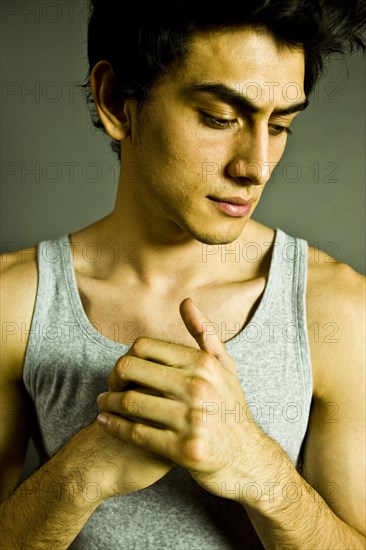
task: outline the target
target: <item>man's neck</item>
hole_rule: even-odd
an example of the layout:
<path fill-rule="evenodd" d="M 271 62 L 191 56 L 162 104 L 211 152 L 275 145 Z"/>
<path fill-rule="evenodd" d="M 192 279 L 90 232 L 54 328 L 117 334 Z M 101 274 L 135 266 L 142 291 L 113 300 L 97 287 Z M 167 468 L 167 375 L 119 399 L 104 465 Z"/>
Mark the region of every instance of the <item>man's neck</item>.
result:
<path fill-rule="evenodd" d="M 269 247 L 260 244 L 263 225 L 249 219 L 247 225 L 237 241 L 226 245 L 208 245 L 201 243 L 187 235 L 167 242 L 153 238 L 153 233 L 147 236 L 145 231 L 136 231 L 136 224 L 122 222 L 123 216 L 116 211 L 95 223 L 72 235 L 75 256 L 78 260 L 75 266 L 87 275 L 113 281 L 117 284 L 127 279 L 137 285 L 143 286 L 157 292 L 167 292 L 174 288 L 197 288 L 219 280 L 235 280 L 239 272 L 243 280 L 257 277 L 261 262 L 248 261 L 244 253 L 248 243 L 257 242 L 266 253 Z M 94 243 L 101 252 L 99 262 L 85 262 L 85 257 L 77 252 L 84 249 L 89 243 Z"/>

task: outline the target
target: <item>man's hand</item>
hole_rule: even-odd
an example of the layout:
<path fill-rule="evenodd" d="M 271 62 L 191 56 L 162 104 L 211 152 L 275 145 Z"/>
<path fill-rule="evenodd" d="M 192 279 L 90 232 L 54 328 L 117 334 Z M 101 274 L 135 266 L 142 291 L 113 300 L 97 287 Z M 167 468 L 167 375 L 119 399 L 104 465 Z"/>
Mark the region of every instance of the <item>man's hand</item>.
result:
<path fill-rule="evenodd" d="M 235 363 L 217 336 L 207 337 L 205 329 L 207 321 L 190 298 L 181 303 L 180 312 L 187 329 L 199 345 L 200 349 L 148 338 L 138 338 L 127 354 L 119 360 L 109 376 L 110 391 L 98 397 L 98 406 L 104 412 L 97 419 L 104 421 L 103 427 L 112 436 L 162 456 L 186 468 L 199 484 L 211 492 L 219 494 L 222 484 L 244 479 L 244 470 L 248 473 L 248 465 L 253 462 L 257 444 L 261 439 L 261 433 L 253 421 L 237 376 Z M 130 382 L 149 388 L 154 395 L 140 391 L 138 387 L 129 390 L 126 386 Z"/>

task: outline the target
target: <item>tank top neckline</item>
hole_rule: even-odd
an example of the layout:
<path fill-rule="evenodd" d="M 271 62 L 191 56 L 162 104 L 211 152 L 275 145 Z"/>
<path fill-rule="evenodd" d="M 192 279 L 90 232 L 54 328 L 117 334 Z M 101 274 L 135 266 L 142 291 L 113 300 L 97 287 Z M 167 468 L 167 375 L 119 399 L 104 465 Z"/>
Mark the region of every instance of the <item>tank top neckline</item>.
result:
<path fill-rule="evenodd" d="M 109 338 L 97 330 L 86 314 L 81 299 L 77 285 L 72 252 L 69 238 L 69 234 L 64 234 L 59 239 L 61 246 L 61 257 L 69 298 L 74 315 L 80 327 L 87 336 L 89 341 L 93 341 L 97 344 L 112 351 L 121 354 L 125 353 L 131 345 L 118 342 Z M 275 288 L 276 288 L 278 276 L 280 272 L 279 266 L 281 259 L 281 252 L 285 234 L 280 228 L 274 228 L 275 234 L 272 245 L 273 247 L 267 281 L 259 303 L 250 321 L 233 336 L 224 343 L 228 350 L 236 348 L 237 342 L 244 340 L 240 336 L 247 330 L 248 325 L 259 323 L 260 318 L 262 318 L 270 303 Z"/>

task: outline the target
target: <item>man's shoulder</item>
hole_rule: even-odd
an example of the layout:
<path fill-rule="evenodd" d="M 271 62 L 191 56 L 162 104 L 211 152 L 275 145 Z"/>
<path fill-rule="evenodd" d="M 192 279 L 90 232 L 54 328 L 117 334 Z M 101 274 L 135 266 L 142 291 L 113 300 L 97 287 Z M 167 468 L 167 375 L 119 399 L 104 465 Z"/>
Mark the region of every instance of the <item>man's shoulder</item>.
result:
<path fill-rule="evenodd" d="M 37 270 L 37 247 L 32 247 L 15 252 L 0 255 L 1 277 L 0 292 L 1 314 L 1 330 L 2 334 L 1 343 L 2 354 L 1 361 L 1 367 L 4 375 L 8 372 L 11 377 L 17 380 L 21 374 L 27 342 L 27 335 L 31 324 L 36 297 L 38 277 Z"/>
<path fill-rule="evenodd" d="M 24 294 L 36 285 L 37 281 L 37 245 L 14 252 L 2 254 L 0 255 L 1 291 L 3 295 L 3 299 L 6 300 L 11 298 L 10 294 L 22 292 Z"/>
<path fill-rule="evenodd" d="M 348 373 L 362 370 L 364 360 L 366 281 L 366 277 L 347 264 L 336 260 L 324 252 L 309 246 L 308 265 L 307 298 L 307 317 L 308 331 L 314 378 L 314 392 L 325 398 L 334 392 L 338 387 L 341 391 L 341 381 Z"/>
<path fill-rule="evenodd" d="M 337 260 L 323 251 L 308 245 L 308 288 L 307 295 L 311 305 L 317 308 L 319 315 L 322 311 L 327 314 L 332 311 L 336 314 L 345 310 L 350 309 L 351 305 L 357 306 L 357 304 L 361 305 L 361 296 L 365 296 L 365 289 L 366 277 L 348 264 Z"/>

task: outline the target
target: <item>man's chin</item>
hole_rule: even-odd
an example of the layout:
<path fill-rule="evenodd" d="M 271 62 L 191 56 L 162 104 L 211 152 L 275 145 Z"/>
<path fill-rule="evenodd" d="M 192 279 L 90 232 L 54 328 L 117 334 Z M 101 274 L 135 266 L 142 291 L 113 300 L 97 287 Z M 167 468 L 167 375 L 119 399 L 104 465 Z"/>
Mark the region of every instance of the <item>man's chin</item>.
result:
<path fill-rule="evenodd" d="M 205 218 L 203 217 L 201 224 L 196 219 L 194 223 L 183 222 L 177 225 L 181 233 L 183 240 L 190 241 L 192 238 L 200 243 L 208 245 L 227 245 L 239 240 L 251 218 L 240 219 L 241 223 L 229 223 L 224 224 L 221 222 L 214 224 L 213 223 L 209 224 L 205 223 Z"/>
<path fill-rule="evenodd" d="M 240 231 L 223 231 L 214 233 L 210 233 L 196 232 L 195 235 L 192 231 L 191 235 L 198 241 L 203 244 L 210 245 L 225 245 L 230 244 L 238 240 L 240 236 L 243 233 L 244 229 L 243 227 Z"/>
<path fill-rule="evenodd" d="M 218 245 L 225 245 L 230 244 L 234 242 L 239 238 L 235 237 L 230 239 L 214 238 L 206 238 L 196 239 L 201 243 L 207 245 L 213 245 L 211 246 Z"/>

